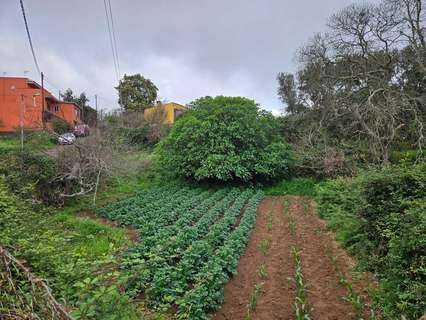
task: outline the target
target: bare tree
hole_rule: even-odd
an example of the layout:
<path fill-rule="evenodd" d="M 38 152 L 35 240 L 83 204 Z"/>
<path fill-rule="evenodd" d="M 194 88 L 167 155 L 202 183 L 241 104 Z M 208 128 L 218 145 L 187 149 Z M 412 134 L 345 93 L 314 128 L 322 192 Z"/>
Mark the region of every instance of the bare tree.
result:
<path fill-rule="evenodd" d="M 425 53 L 424 40 L 424 17 L 421 0 L 386 0 L 377 5 L 368 4 L 352 5 L 333 15 L 328 22 L 328 31 L 323 34 L 318 34 L 300 50 L 298 55 L 301 67 L 297 75 L 297 95 L 288 89 L 292 86 L 291 81 L 279 81 L 279 92 L 285 92 L 288 101 L 297 96 L 307 109 L 304 116 L 312 120 L 307 127 L 306 135 L 314 128 L 319 135 L 325 131 L 341 141 L 366 141 L 374 158 L 378 161 L 388 162 L 391 146 L 399 139 L 405 139 L 408 131 L 413 132 L 412 123 L 415 123 L 417 146 L 421 148 L 424 137 L 424 128 L 425 114 L 424 109 L 426 72 L 424 72 Z"/>

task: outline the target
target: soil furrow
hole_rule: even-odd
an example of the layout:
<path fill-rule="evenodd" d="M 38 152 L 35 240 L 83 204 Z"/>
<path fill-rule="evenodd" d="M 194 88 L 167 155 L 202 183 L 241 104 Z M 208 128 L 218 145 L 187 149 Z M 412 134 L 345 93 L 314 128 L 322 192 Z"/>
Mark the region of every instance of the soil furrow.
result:
<path fill-rule="evenodd" d="M 263 283 L 263 292 L 257 297 L 256 310 L 251 315 L 250 319 L 259 320 L 286 320 L 295 319 L 293 305 L 295 301 L 295 286 L 292 280 L 294 276 L 295 267 L 293 259 L 290 253 L 291 247 L 296 246 L 301 252 L 301 261 L 307 301 L 312 308 L 311 313 L 311 319 L 320 320 L 340 320 L 353 319 L 355 313 L 352 305 L 343 299 L 347 293 L 345 288 L 339 282 L 339 277 L 326 250 L 331 250 L 339 265 L 346 275 L 355 263 L 335 242 L 332 233 L 326 232 L 324 222 L 316 215 L 315 204 L 302 197 L 288 196 L 286 197 L 266 197 L 259 206 L 256 222 L 250 240 L 238 266 L 238 274 L 229 281 L 225 287 L 225 301 L 221 309 L 213 315 L 213 319 L 227 319 L 231 320 L 246 319 L 250 296 L 256 284 Z M 259 248 L 261 240 L 271 238 L 270 246 L 265 256 Z M 260 265 L 265 265 L 267 272 L 267 278 L 261 279 L 257 272 Z M 268 230 L 268 214 L 272 207 L 273 214 L 272 223 L 272 230 Z M 290 202 L 288 212 L 291 218 L 285 214 L 283 204 L 285 199 Z M 368 285 L 364 282 L 355 284 L 361 290 Z M 290 229 L 289 220 L 294 221 Z"/>
<path fill-rule="evenodd" d="M 290 209 L 290 214 L 294 217 L 296 224 L 296 243 L 301 252 L 301 258 L 304 278 L 307 288 L 307 301 L 313 309 L 311 313 L 313 319 L 330 320 L 339 320 L 352 319 L 354 315 L 354 311 L 351 304 L 343 299 L 346 294 L 346 290 L 339 284 L 339 280 L 331 262 L 325 253 L 319 239 L 316 234 L 319 226 L 317 217 L 312 214 L 305 212 L 301 204 L 301 197 L 289 197 L 291 202 Z"/>
<path fill-rule="evenodd" d="M 221 309 L 213 316 L 213 319 L 245 319 L 247 312 L 247 307 L 251 293 L 255 285 L 264 282 L 263 293 L 258 297 L 256 312 L 252 314 L 252 319 L 278 319 L 289 320 L 294 318 L 294 313 L 292 309 L 292 303 L 294 300 L 294 288 L 289 278 L 293 275 L 294 269 L 289 253 L 290 247 L 292 241 L 286 226 L 287 223 L 282 213 L 282 205 L 281 201 L 277 201 L 272 209 L 273 211 L 273 224 L 272 231 L 268 233 L 267 226 L 267 216 L 272 204 L 277 199 L 272 197 L 268 197 L 264 199 L 259 207 L 255 226 L 247 247 L 241 259 L 237 270 L 238 274 L 229 281 L 225 287 L 225 302 Z M 262 240 L 270 237 L 272 242 L 265 257 L 259 249 L 259 244 Z M 266 279 L 260 279 L 256 271 L 263 263 L 266 267 L 268 275 Z"/>

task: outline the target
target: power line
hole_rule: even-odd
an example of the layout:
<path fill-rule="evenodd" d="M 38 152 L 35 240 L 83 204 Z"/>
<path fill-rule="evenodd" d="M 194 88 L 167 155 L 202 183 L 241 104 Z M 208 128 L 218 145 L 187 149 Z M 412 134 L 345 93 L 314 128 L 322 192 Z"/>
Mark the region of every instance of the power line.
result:
<path fill-rule="evenodd" d="M 27 21 L 24 7 L 23 0 L 20 0 L 21 9 L 25 25 L 26 29 L 27 35 L 29 42 L 33 58 L 38 74 L 41 74 L 40 70 L 36 57 L 29 29 Z"/>
<path fill-rule="evenodd" d="M 108 10 L 106 0 L 104 0 L 104 5 L 107 23 L 108 31 L 109 38 L 112 52 L 113 58 L 114 67 L 117 78 L 118 81 L 120 79 L 117 62 L 116 53 L 113 38 L 111 30 L 110 19 L 108 12 Z"/>
<path fill-rule="evenodd" d="M 117 63 L 118 73 L 120 79 L 121 75 L 120 68 L 119 59 L 118 48 L 116 38 L 116 34 L 115 29 L 113 16 L 112 11 L 111 4 L 110 0 L 108 0 L 109 9 L 110 15 L 111 26 L 115 51 Z"/>

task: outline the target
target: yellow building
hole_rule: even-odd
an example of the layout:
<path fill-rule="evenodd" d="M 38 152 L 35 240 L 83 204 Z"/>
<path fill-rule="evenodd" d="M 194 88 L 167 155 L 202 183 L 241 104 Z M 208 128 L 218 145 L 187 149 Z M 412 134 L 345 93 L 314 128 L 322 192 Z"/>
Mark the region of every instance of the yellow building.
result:
<path fill-rule="evenodd" d="M 187 110 L 187 107 L 173 102 L 167 103 L 158 103 L 154 106 L 144 110 L 144 118 L 149 122 L 168 124 L 172 124 L 176 121 L 177 117 Z"/>

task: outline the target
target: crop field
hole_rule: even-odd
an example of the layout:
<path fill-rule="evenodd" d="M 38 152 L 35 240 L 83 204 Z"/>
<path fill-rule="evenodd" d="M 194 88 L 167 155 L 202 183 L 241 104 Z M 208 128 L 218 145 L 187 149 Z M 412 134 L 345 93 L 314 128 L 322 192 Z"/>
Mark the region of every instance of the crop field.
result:
<path fill-rule="evenodd" d="M 250 189 L 227 188 L 216 191 L 210 191 L 194 188 L 163 187 L 154 188 L 135 196 L 97 209 L 97 214 L 101 216 L 117 222 L 121 225 L 132 225 L 138 230 L 139 240 L 123 254 L 122 266 L 136 276 L 129 290 L 133 290 L 143 297 L 149 307 L 164 310 L 173 310 L 178 319 L 207 319 L 209 314 L 220 307 L 224 298 L 224 287 L 231 275 L 235 273 L 240 257 L 243 252 L 255 221 L 257 208 L 263 197 L 263 192 Z"/>

